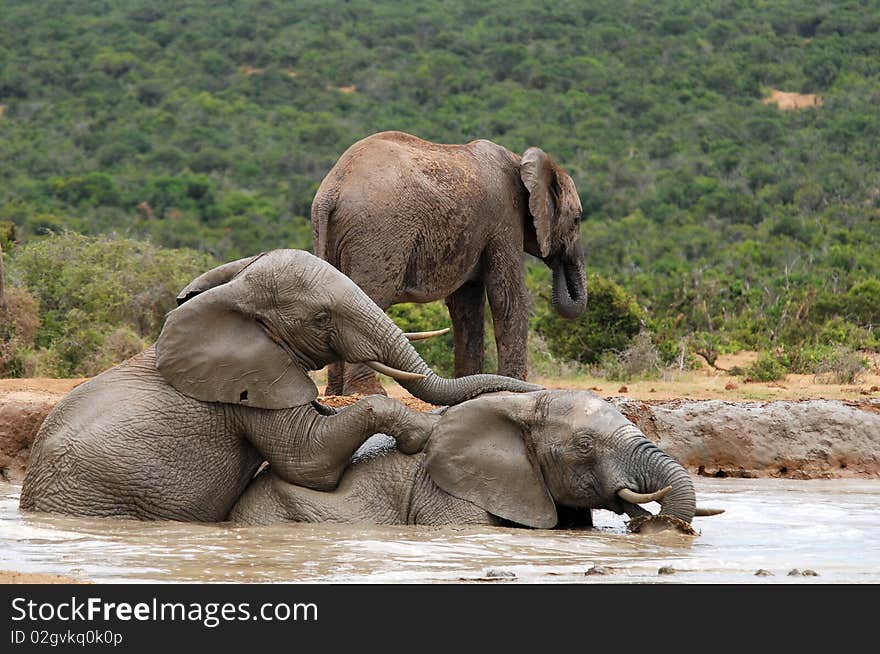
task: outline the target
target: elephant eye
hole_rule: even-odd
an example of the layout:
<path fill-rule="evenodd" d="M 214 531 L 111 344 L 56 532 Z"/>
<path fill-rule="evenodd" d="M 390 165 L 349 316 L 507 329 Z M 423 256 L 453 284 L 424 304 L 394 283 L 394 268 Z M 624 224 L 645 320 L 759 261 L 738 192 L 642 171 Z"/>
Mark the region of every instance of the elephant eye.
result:
<path fill-rule="evenodd" d="M 591 432 L 583 431 L 581 432 L 576 432 L 574 436 L 574 441 L 578 449 L 583 453 L 587 454 L 592 452 L 594 448 L 594 436 Z"/>

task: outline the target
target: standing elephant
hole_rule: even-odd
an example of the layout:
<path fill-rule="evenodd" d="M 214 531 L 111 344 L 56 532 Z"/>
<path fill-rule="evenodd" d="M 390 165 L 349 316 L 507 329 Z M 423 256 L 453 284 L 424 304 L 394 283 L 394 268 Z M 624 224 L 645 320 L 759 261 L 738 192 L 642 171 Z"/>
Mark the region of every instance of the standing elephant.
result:
<path fill-rule="evenodd" d="M 401 132 L 379 132 L 356 143 L 345 152 L 324 179 L 313 201 L 311 215 L 315 253 L 349 276 L 383 309 L 400 302 L 428 302 L 445 298 L 452 320 L 456 377 L 477 373 L 483 368 L 484 308 L 487 296 L 492 314 L 500 374 L 525 380 L 527 372 L 526 349 L 529 308 L 523 272 L 522 251 L 542 259 L 553 271 L 552 305 L 561 316 L 574 319 L 583 313 L 587 299 L 583 253 L 578 234 L 582 207 L 573 181 L 541 148 L 529 147 L 521 157 L 492 141 L 480 140 L 461 145 L 435 144 Z M 330 368 L 327 394 L 381 392 L 371 371 L 363 367 L 337 365 Z"/>
<path fill-rule="evenodd" d="M 405 335 L 354 283 L 330 265 L 305 251 L 278 250 L 223 265 L 197 278 L 180 293 L 178 307 L 169 313 L 157 343 L 138 355 L 75 388 L 56 405 L 39 430 L 32 449 L 20 501 L 21 509 L 77 514 L 199 521 L 223 520 L 265 458 L 281 479 L 316 489 L 333 489 L 356 449 L 375 431 L 396 436 L 403 452 L 419 451 L 435 417 L 409 410 L 401 403 L 382 396 L 368 397 L 337 413 L 316 403 L 317 389 L 307 373 L 338 359 L 366 363 L 396 378 L 416 396 L 435 404 L 455 404 L 486 391 L 502 389 L 529 391 L 539 387 L 517 380 L 489 375 L 450 380 L 437 377 L 415 351 Z"/>
<path fill-rule="evenodd" d="M 361 455 L 345 473 L 336 491 L 323 493 L 289 484 L 271 471 L 256 478 L 229 515 L 232 522 L 265 523 L 287 520 L 309 522 L 355 522 L 397 524 L 514 524 L 538 528 L 558 526 L 560 514 L 583 509 L 606 509 L 633 517 L 635 522 L 672 525 L 692 534 L 689 524 L 695 515 L 711 515 L 719 511 L 696 508 L 694 487 L 688 471 L 654 444 L 610 404 L 591 392 L 549 390 L 515 395 L 500 393 L 483 396 L 447 409 L 434 424 L 423 453 L 407 457 L 392 447 Z M 654 517 L 639 504 L 660 501 L 660 512 Z"/>

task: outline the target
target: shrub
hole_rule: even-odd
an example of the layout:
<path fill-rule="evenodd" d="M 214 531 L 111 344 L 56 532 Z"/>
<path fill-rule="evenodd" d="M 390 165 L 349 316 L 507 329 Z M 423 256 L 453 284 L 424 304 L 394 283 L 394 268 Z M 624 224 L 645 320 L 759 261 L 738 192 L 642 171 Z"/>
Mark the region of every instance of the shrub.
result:
<path fill-rule="evenodd" d="M 108 368 L 137 354 L 147 347 L 148 343 L 127 326 L 112 327 L 103 337 L 99 346 L 92 351 L 83 361 L 75 372 L 79 375 L 86 376 L 93 376 Z"/>
<path fill-rule="evenodd" d="M 568 320 L 553 312 L 549 298 L 550 292 L 549 283 L 542 284 L 537 292 L 536 309 L 530 325 L 545 339 L 549 351 L 559 360 L 572 360 L 582 364 L 596 363 L 605 351 L 623 351 L 635 335 L 639 333 L 644 321 L 644 313 L 633 297 L 620 286 L 612 281 L 597 275 L 590 275 L 587 280 L 588 298 L 585 313 L 577 320 Z"/>
<path fill-rule="evenodd" d="M 195 277 L 217 264 L 209 256 L 189 250 L 161 249 L 147 243 L 112 237 L 90 237 L 65 232 L 19 246 L 9 261 L 10 278 L 19 286 L 23 286 L 38 300 L 40 327 L 32 345 L 39 349 L 53 351 L 33 356 L 30 368 L 62 376 L 92 374 L 101 366 L 108 367 L 130 356 L 134 347 L 156 339 L 164 322 L 165 314 L 175 306 L 175 297 L 179 290 Z M 30 374 L 22 369 L 15 374 Z"/>
<path fill-rule="evenodd" d="M 24 370 L 24 356 L 34 345 L 40 325 L 39 310 L 39 303 L 27 290 L 13 287 L 5 289 L 4 302 L 0 302 L 0 376 L 20 376 Z"/>
<path fill-rule="evenodd" d="M 796 374 L 816 374 L 820 365 L 828 359 L 834 348 L 828 345 L 808 344 L 803 344 L 789 350 L 789 372 Z"/>
<path fill-rule="evenodd" d="M 781 356 L 766 351 L 760 353 L 757 359 L 750 365 L 746 368 L 745 372 L 747 381 L 755 381 L 762 382 L 777 381 L 785 379 L 787 372 L 787 361 Z"/>
<path fill-rule="evenodd" d="M 646 332 L 642 331 L 632 339 L 631 344 L 619 353 L 605 352 L 595 369 L 598 375 L 614 381 L 629 381 L 635 378 L 652 379 L 659 377 L 663 369 L 660 352 L 654 344 L 650 335 Z"/>
<path fill-rule="evenodd" d="M 61 359 L 60 354 L 54 350 L 50 349 L 42 349 L 37 351 L 26 351 L 23 360 L 23 365 L 22 376 L 31 378 L 36 377 L 62 378 L 66 376 L 65 372 L 68 368 Z"/>
<path fill-rule="evenodd" d="M 556 379 L 573 377 L 585 372 L 582 365 L 572 360 L 560 359 L 553 355 L 543 337 L 532 330 L 528 333 L 527 349 L 528 375 Z"/>
<path fill-rule="evenodd" d="M 854 384 L 869 366 L 867 360 L 857 352 L 851 350 L 844 346 L 838 346 L 818 365 L 817 370 L 816 381 L 820 383 L 845 384 Z"/>

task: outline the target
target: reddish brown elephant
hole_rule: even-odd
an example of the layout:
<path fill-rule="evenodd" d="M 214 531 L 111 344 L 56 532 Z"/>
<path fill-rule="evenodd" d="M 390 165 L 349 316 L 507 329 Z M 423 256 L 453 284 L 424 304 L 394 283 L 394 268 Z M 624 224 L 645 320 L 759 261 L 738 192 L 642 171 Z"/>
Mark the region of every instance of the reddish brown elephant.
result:
<path fill-rule="evenodd" d="M 587 298 L 579 225 L 582 208 L 573 180 L 541 148 L 531 147 L 521 156 L 486 139 L 459 145 L 435 144 L 401 132 L 382 132 L 351 145 L 325 177 L 312 204 L 312 222 L 315 253 L 352 278 L 382 310 L 401 302 L 428 302 L 445 298 L 453 324 L 456 377 L 477 373 L 483 369 L 484 306 L 487 297 L 493 318 L 499 374 L 525 379 L 527 373 L 526 346 L 529 309 L 523 271 L 523 251 L 541 259 L 553 270 L 553 305 L 559 314 L 572 319 L 583 313 Z M 382 392 L 371 370 L 363 367 L 339 364 L 330 367 L 327 394 Z"/>

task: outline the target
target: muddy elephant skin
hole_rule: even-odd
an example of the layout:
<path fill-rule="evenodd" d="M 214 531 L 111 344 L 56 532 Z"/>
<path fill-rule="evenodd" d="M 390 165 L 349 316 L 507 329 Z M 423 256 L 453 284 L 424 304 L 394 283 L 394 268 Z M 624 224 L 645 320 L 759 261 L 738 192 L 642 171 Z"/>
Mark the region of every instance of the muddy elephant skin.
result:
<path fill-rule="evenodd" d="M 561 523 L 561 515 L 572 510 L 605 509 L 642 519 L 650 515 L 640 504 L 657 500 L 661 506 L 656 518 L 669 518 L 687 525 L 697 515 L 708 514 L 697 510 L 692 479 L 681 465 L 657 447 L 609 403 L 590 392 L 549 390 L 523 394 L 493 393 L 446 409 L 433 427 L 423 453 L 407 456 L 391 447 L 375 452 L 360 453 L 334 492 L 321 493 L 284 482 L 271 471 L 256 478 L 231 513 L 230 520 L 247 523 L 267 523 L 279 521 L 380 523 L 389 524 L 513 524 L 538 528 L 553 528 Z"/>
<path fill-rule="evenodd" d="M 579 224 L 582 208 L 573 180 L 541 148 L 531 147 L 521 156 L 488 140 L 479 140 L 460 145 L 432 143 L 401 132 L 381 132 L 351 145 L 325 177 L 312 204 L 314 252 L 353 279 L 383 310 L 396 303 L 446 300 L 453 327 L 456 377 L 477 373 L 483 368 L 484 306 L 488 297 L 494 327 L 499 374 L 525 379 L 527 373 L 526 346 L 529 306 L 523 271 L 523 251 L 541 259 L 553 270 L 553 306 L 560 315 L 573 319 L 584 313 L 587 297 Z M 329 372 L 328 395 L 378 391 L 372 372 L 362 367 L 333 366 Z"/>
<path fill-rule="evenodd" d="M 307 373 L 339 360 L 370 363 L 397 377 L 411 392 L 434 404 L 455 404 L 488 390 L 535 390 L 535 385 L 491 374 L 450 380 L 437 377 L 417 354 L 404 333 L 350 280 L 321 259 L 299 250 L 278 250 L 222 265 L 196 279 L 178 295 L 179 306 L 170 312 L 157 342 L 142 353 L 76 387 L 56 405 L 41 426 L 31 452 L 20 500 L 21 509 L 84 515 L 199 521 L 223 520 L 264 459 L 283 480 L 316 489 L 333 489 L 357 448 L 373 433 L 383 432 L 396 437 L 403 452 L 420 450 L 434 418 L 381 395 L 368 397 L 338 412 L 316 403 L 317 389 Z"/>

